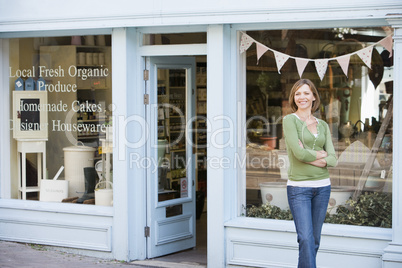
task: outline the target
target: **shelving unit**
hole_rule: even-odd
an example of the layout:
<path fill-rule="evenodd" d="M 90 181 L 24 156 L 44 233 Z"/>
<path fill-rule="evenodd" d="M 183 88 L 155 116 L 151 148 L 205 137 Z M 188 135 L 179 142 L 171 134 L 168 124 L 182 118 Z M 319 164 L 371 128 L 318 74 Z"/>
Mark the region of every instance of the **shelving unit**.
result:
<path fill-rule="evenodd" d="M 63 75 L 50 77 L 51 76 L 44 77 L 46 85 L 60 85 L 60 88 L 67 84 L 72 90 L 66 91 L 58 90 L 48 91 L 48 103 L 66 105 L 66 109 L 62 111 L 54 111 L 48 113 L 49 121 L 49 138 L 55 146 L 48 151 L 47 157 L 49 173 L 50 176 L 54 175 L 60 166 L 64 165 L 63 152 L 63 148 L 71 146 L 73 141 L 83 142 L 85 145 L 96 148 L 100 146 L 100 139 L 105 137 L 101 132 L 100 126 L 108 122 L 108 115 L 105 111 L 112 102 L 111 77 L 111 47 L 107 46 L 86 46 L 65 45 L 61 46 L 40 46 L 40 65 L 47 69 L 57 69 L 62 70 Z M 69 128 L 65 130 L 61 127 L 64 123 L 76 127 L 75 129 Z M 96 159 L 101 159 L 97 149 Z M 65 132 L 65 135 L 61 135 L 60 132 Z M 72 109 L 74 109 L 74 113 L 70 114 Z"/>
<path fill-rule="evenodd" d="M 166 139 L 169 145 L 166 151 L 165 159 L 169 159 L 170 167 L 167 176 L 170 181 L 171 189 L 176 189 L 180 184 L 180 179 L 186 176 L 186 143 L 185 139 L 186 117 L 185 111 L 186 107 L 185 76 L 185 72 L 180 70 L 158 70 L 158 77 L 158 139 Z M 207 101 L 206 80 L 206 62 L 199 61 L 197 64 L 196 75 L 196 112 L 197 118 L 193 126 L 194 130 L 193 141 L 194 139 L 194 151 L 196 155 L 196 191 L 200 190 L 206 193 L 206 161 L 207 151 L 206 147 L 207 143 L 207 112 L 206 105 Z"/>
<path fill-rule="evenodd" d="M 170 182 L 170 189 L 179 190 L 180 183 L 180 179 L 186 177 L 186 142 L 185 138 L 186 116 L 186 98 L 185 75 L 185 70 L 158 70 L 158 103 L 159 107 L 158 114 L 158 139 L 166 139 L 168 143 L 166 151 L 165 159 L 168 159 L 170 168 L 167 173 L 167 177 Z"/>
<path fill-rule="evenodd" d="M 77 123 L 84 130 L 77 133 L 77 139 L 90 147 L 101 147 L 100 139 L 105 139 L 105 135 L 99 127 L 104 125 L 109 121 L 108 114 L 106 114 L 107 107 L 111 102 L 112 97 L 111 84 L 111 68 L 110 47 L 94 46 L 77 46 L 76 50 L 77 56 L 77 71 L 98 73 L 100 75 L 84 79 L 86 77 L 79 77 L 77 80 L 77 99 L 83 107 L 81 111 L 77 113 Z M 101 156 L 97 150 L 95 154 L 95 159 L 101 159 Z M 85 54 L 85 63 L 83 60 Z"/>
<path fill-rule="evenodd" d="M 197 94 L 196 101 L 196 107 L 197 115 L 195 137 L 194 139 L 196 144 L 196 157 L 197 155 L 196 164 L 197 162 L 196 169 L 196 191 L 202 191 L 206 193 L 207 183 L 206 169 L 207 165 L 206 161 L 207 153 L 207 87 L 207 63 L 200 60 L 197 62 L 196 77 Z"/>

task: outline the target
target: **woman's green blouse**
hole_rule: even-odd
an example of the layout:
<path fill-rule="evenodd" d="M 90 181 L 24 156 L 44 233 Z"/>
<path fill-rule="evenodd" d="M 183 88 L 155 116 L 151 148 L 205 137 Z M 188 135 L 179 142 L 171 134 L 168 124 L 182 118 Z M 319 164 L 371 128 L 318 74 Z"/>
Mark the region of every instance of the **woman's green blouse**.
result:
<path fill-rule="evenodd" d="M 283 129 L 289 160 L 288 176 L 290 180 L 296 181 L 313 180 L 319 180 L 329 178 L 328 166 L 332 167 L 337 164 L 337 160 L 335 150 L 332 141 L 331 135 L 328 124 L 325 121 L 318 119 L 317 130 L 318 134 L 316 138 L 307 127 L 306 123 L 293 114 L 291 114 L 284 117 L 283 122 Z M 307 163 L 317 159 L 317 151 L 321 150 L 326 151 L 328 155 L 325 159 L 327 163 L 327 167 L 317 167 Z M 299 144 L 299 139 L 303 144 L 304 148 L 301 148 Z"/>

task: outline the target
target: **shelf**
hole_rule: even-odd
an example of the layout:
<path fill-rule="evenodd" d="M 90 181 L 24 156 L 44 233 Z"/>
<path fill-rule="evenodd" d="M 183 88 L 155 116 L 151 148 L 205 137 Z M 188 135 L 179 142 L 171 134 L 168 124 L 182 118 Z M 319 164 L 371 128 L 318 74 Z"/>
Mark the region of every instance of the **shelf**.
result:
<path fill-rule="evenodd" d="M 27 188 L 26 186 L 25 192 L 36 192 L 40 191 L 40 187 L 36 186 L 28 186 Z M 21 187 L 20 186 L 19 191 L 21 191 L 24 189 Z"/>
<path fill-rule="evenodd" d="M 109 90 L 109 88 L 99 88 L 95 87 L 93 88 L 77 88 L 77 90 L 83 90 L 81 91 L 90 90 Z"/>
<path fill-rule="evenodd" d="M 94 64 L 90 65 L 86 65 L 78 64 L 75 66 L 78 68 L 89 68 L 87 67 L 92 68 L 100 68 L 98 67 L 104 68 L 104 67 L 108 68 L 108 66 L 104 64 L 103 65 L 97 64 L 99 65 L 92 65 Z"/>
<path fill-rule="evenodd" d="M 277 68 L 275 67 L 271 67 L 255 66 L 247 66 L 247 72 L 248 70 L 255 71 L 262 71 L 273 72 L 277 72 Z"/>
<path fill-rule="evenodd" d="M 99 137 L 99 135 L 92 135 L 88 136 L 78 136 L 78 139 L 98 139 Z"/>
<path fill-rule="evenodd" d="M 104 118 L 100 119 L 86 119 L 88 120 L 79 119 L 78 118 L 77 123 L 92 123 L 96 122 L 96 123 L 100 121 L 106 121 L 106 119 Z"/>

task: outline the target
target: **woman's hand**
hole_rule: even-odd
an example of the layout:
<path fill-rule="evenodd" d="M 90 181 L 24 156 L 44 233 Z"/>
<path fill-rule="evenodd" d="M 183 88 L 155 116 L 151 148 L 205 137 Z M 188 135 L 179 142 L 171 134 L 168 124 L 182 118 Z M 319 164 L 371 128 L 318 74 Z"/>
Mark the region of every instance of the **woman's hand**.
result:
<path fill-rule="evenodd" d="M 303 143 L 299 140 L 298 141 L 299 145 L 303 150 L 304 148 L 304 147 Z"/>
<path fill-rule="evenodd" d="M 327 152 L 323 150 L 319 151 L 317 151 L 317 160 L 320 159 L 324 158 L 328 156 Z"/>
<path fill-rule="evenodd" d="M 308 162 L 308 164 L 319 167 L 326 167 L 327 165 L 327 163 L 325 159 L 318 159 L 312 162 Z"/>
<path fill-rule="evenodd" d="M 327 152 L 323 150 L 319 150 L 321 151 L 317 151 L 317 160 L 320 159 L 324 158 L 328 156 Z M 305 148 L 304 147 L 303 143 L 299 140 L 298 141 L 299 145 L 301 148 Z"/>

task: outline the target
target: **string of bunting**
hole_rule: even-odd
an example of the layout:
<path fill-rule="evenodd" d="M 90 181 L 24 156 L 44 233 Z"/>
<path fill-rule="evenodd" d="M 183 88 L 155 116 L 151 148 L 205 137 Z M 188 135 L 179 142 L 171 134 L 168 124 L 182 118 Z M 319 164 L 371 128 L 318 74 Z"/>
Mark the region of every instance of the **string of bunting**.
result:
<path fill-rule="evenodd" d="M 392 34 L 382 39 L 378 42 L 354 52 L 340 56 L 331 58 L 311 59 L 291 56 L 268 47 L 255 40 L 248 35 L 243 33 L 241 38 L 240 45 L 240 53 L 244 52 L 254 43 L 256 43 L 257 57 L 257 65 L 260 58 L 268 51 L 273 52 L 276 62 L 279 74 L 282 67 L 286 62 L 290 58 L 295 60 L 299 76 L 301 78 L 306 66 L 310 61 L 314 61 L 315 67 L 320 78 L 322 80 L 326 72 L 328 66 L 328 62 L 331 61 L 336 60 L 339 64 L 343 71 L 346 76 L 348 76 L 348 71 L 350 59 L 351 55 L 358 55 L 363 62 L 371 69 L 371 63 L 372 53 L 374 48 L 377 44 L 381 44 L 384 48 L 388 50 L 390 54 L 389 57 L 392 57 L 392 49 L 393 43 Z"/>

